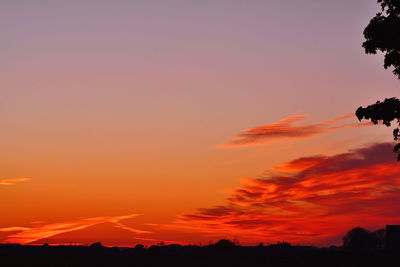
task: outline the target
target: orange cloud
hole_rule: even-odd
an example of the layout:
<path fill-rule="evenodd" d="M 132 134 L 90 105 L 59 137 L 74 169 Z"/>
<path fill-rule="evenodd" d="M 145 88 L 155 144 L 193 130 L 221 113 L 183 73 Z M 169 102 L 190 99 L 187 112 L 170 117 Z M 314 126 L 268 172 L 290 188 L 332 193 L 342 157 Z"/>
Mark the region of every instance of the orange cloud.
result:
<path fill-rule="evenodd" d="M 19 182 L 22 182 L 30 180 L 30 178 L 7 178 L 9 179 L 4 179 L 0 180 L 0 185 L 14 185 Z"/>
<path fill-rule="evenodd" d="M 13 226 L 9 227 L 0 228 L 0 232 L 12 232 L 16 231 L 17 232 L 10 235 L 4 240 L 1 242 L 8 243 L 17 243 L 24 244 L 33 243 L 38 240 L 45 239 L 57 235 L 68 232 L 80 230 L 85 229 L 92 226 L 104 223 L 110 223 L 114 226 L 121 229 L 127 230 L 133 233 L 152 233 L 149 231 L 138 230 L 131 227 L 125 226 L 121 221 L 123 220 L 137 217 L 140 214 L 132 214 L 130 215 L 121 216 L 105 217 L 97 217 L 87 218 L 69 222 L 56 223 L 50 224 L 45 224 L 40 226 L 24 227 Z"/>
<path fill-rule="evenodd" d="M 0 232 L 7 232 L 22 231 L 28 230 L 31 228 L 23 227 L 13 226 L 15 227 L 8 227 L 0 228 Z"/>
<path fill-rule="evenodd" d="M 373 124 L 369 122 L 365 123 L 359 123 L 359 122 L 336 125 L 336 124 L 356 117 L 352 114 L 343 116 L 326 121 L 303 125 L 297 125 L 295 124 L 310 118 L 306 115 L 294 115 L 280 120 L 274 123 L 260 126 L 245 130 L 244 130 L 238 135 L 231 137 L 231 140 L 218 146 L 220 148 L 232 148 L 248 146 L 258 146 L 268 144 L 266 143 L 278 142 L 286 140 L 292 140 L 308 138 L 316 136 L 344 128 L 351 127 L 359 127 L 371 125 Z"/>
<path fill-rule="evenodd" d="M 44 244 L 44 243 L 56 245 L 61 244 L 74 244 L 87 245 L 96 242 L 100 242 L 104 245 L 109 246 L 133 246 L 138 243 L 142 243 L 141 239 L 147 237 L 148 235 L 143 236 L 143 234 L 148 234 L 153 232 L 147 231 L 133 232 L 131 228 L 121 227 L 113 223 L 107 222 L 102 222 L 85 228 L 71 231 L 64 232 L 47 237 L 42 238 L 34 241 L 28 244 Z M 146 242 L 144 242 L 148 244 L 153 242 Z M 156 242 L 155 238 L 154 242 Z"/>
<path fill-rule="evenodd" d="M 398 224 L 400 220 L 400 165 L 395 160 L 395 156 L 392 152 L 393 144 L 385 143 L 372 146 L 329 157 L 319 156 L 298 159 L 281 165 L 267 172 L 260 178 L 243 178 L 240 185 L 228 199 L 229 205 L 203 209 L 199 209 L 196 213 L 180 215 L 173 226 L 192 231 L 197 231 L 209 236 L 237 238 L 245 242 L 274 242 L 281 240 L 297 243 L 305 244 L 328 245 L 341 242 L 341 238 L 347 231 L 356 226 L 371 228 L 379 228 L 387 224 Z"/>

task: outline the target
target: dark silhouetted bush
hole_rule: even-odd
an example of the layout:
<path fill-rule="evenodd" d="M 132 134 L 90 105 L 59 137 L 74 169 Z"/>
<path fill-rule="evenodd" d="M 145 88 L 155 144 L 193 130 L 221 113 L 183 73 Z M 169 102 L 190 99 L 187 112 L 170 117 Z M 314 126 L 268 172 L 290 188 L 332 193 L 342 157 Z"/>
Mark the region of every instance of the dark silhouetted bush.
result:
<path fill-rule="evenodd" d="M 360 227 L 356 227 L 349 231 L 343 238 L 343 247 L 349 250 L 356 251 L 374 251 L 383 248 L 384 240 L 384 229 L 373 232 L 367 230 Z"/>

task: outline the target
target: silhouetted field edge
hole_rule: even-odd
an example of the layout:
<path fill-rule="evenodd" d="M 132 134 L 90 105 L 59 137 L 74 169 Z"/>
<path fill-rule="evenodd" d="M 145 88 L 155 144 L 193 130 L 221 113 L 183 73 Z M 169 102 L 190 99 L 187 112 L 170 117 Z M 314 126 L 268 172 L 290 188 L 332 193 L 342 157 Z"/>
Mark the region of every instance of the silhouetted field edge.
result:
<path fill-rule="evenodd" d="M 172 244 L 166 245 L 153 245 L 147 248 L 141 245 L 134 247 L 106 247 L 98 242 L 88 246 L 80 245 L 40 245 L 0 244 L 0 266 L 7 266 L 398 266 L 400 259 L 400 254 L 396 251 L 386 249 L 360 250 L 334 246 L 322 248 L 311 246 L 293 246 L 285 242 L 265 246 L 261 244 L 257 246 L 241 246 L 229 240 L 223 239 L 216 243 L 204 246 Z"/>

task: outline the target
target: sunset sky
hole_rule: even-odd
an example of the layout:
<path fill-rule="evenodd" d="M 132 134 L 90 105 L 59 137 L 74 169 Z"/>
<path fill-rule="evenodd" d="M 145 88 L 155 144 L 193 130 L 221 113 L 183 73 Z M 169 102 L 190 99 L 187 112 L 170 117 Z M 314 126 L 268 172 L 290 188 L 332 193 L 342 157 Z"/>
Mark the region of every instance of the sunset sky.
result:
<path fill-rule="evenodd" d="M 284 240 L 292 243 L 324 246 L 341 243 L 341 237 L 353 227 L 360 226 L 372 230 L 382 228 L 387 224 L 400 224 L 400 166 L 393 152 L 391 129 L 358 121 L 354 115 L 356 108 L 398 95 L 400 83 L 389 70 L 383 70 L 383 55 L 365 55 L 362 46 L 364 28 L 380 8 L 375 0 L 345 0 L 325 1 L 305 0 L 193 1 L 143 1 L 107 0 L 90 1 L 0 0 L 0 243 L 47 244 L 88 244 L 99 241 L 106 245 L 133 246 L 139 243 L 149 245 L 158 243 L 207 244 L 223 238 L 236 239 L 243 244 L 273 243 Z"/>

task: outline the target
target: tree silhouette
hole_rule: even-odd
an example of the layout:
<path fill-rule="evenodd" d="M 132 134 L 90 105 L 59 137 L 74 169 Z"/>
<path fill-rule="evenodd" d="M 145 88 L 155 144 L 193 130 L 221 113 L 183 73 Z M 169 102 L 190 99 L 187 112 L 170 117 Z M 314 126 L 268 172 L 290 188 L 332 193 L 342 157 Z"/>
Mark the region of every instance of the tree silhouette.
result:
<path fill-rule="evenodd" d="M 384 55 L 384 68 L 392 67 L 394 68 L 393 72 L 395 76 L 400 79 L 400 0 L 378 0 L 378 2 L 381 6 L 382 11 L 378 13 L 371 20 L 364 30 L 365 41 L 362 46 L 367 54 L 375 54 L 380 50 Z M 387 127 L 391 126 L 391 122 L 397 118 L 397 123 L 400 127 L 400 100 L 396 98 L 387 98 L 382 102 L 378 101 L 374 104 L 368 106 L 364 108 L 360 107 L 356 110 L 356 115 L 359 120 L 365 119 L 370 120 L 376 125 L 381 120 Z M 399 133 L 399 128 L 395 128 L 393 132 L 394 140 L 398 141 Z M 400 144 L 398 143 L 394 148 L 394 152 L 398 152 L 398 156 L 397 160 L 400 161 Z"/>
<path fill-rule="evenodd" d="M 394 120 L 397 120 L 397 125 L 400 126 L 400 100 L 396 98 L 387 98 L 382 102 L 378 101 L 374 104 L 368 106 L 364 108 L 363 107 L 359 107 L 356 112 L 356 115 L 359 120 L 365 119 L 369 119 L 376 125 L 380 121 L 387 127 L 391 126 L 391 122 Z M 393 136 L 395 141 L 398 141 L 400 135 L 400 131 L 397 126 L 393 131 Z M 397 160 L 400 161 L 400 143 L 397 143 L 394 148 L 394 152 L 398 153 Z"/>
<path fill-rule="evenodd" d="M 236 243 L 230 240 L 226 239 L 222 239 L 220 240 L 211 246 L 214 246 L 212 247 L 223 249 L 236 247 L 237 246 Z"/>
<path fill-rule="evenodd" d="M 400 79 L 400 0 L 378 0 L 382 8 L 382 12 L 377 13 L 375 17 L 371 19 L 364 31 L 365 42 L 361 45 L 364 47 L 367 54 L 376 54 L 378 50 L 384 53 L 384 67 L 385 69 L 391 66 L 394 67 L 393 73 Z"/>
<path fill-rule="evenodd" d="M 365 229 L 360 227 L 356 227 L 349 231 L 343 238 L 343 247 L 349 250 L 354 251 L 372 251 L 383 247 L 384 234 L 384 230 L 380 230 L 373 232 L 371 232 Z"/>

